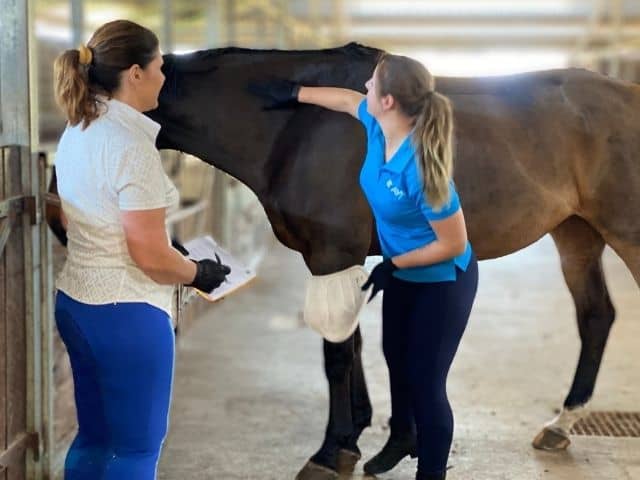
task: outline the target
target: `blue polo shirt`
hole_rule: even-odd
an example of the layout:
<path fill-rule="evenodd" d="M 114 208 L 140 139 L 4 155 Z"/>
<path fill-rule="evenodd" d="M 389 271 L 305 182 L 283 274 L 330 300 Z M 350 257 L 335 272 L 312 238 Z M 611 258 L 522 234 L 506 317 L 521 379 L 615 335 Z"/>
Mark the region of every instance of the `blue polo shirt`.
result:
<path fill-rule="evenodd" d="M 366 98 L 359 106 L 357 115 L 367 131 L 367 153 L 360 175 L 360 184 L 368 200 L 374 215 L 383 256 L 387 258 L 396 256 L 424 246 L 436 240 L 436 235 L 429 222 L 442 220 L 456 213 L 460 207 L 459 197 L 452 181 L 450 185 L 450 201 L 439 210 L 435 210 L 428 204 L 424 194 L 422 177 L 415 159 L 415 152 L 409 135 L 389 161 L 385 163 L 385 143 L 383 133 L 376 119 L 368 113 Z M 469 242 L 464 253 L 456 257 L 436 264 L 399 269 L 394 272 L 394 276 L 401 279 L 414 282 L 456 281 L 456 266 L 465 271 L 473 254 Z"/>

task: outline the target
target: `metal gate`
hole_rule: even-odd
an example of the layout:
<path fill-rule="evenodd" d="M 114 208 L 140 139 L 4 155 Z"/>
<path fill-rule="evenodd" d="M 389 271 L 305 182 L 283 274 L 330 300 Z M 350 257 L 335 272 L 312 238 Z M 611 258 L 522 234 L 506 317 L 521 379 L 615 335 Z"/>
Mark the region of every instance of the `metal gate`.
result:
<path fill-rule="evenodd" d="M 41 314 L 42 310 L 41 291 L 40 234 L 38 208 L 38 160 L 30 154 L 31 136 L 30 126 L 28 25 L 29 15 L 27 0 L 0 0 L 0 291 L 0 480 L 20 480 L 41 478 L 41 470 L 37 458 L 42 421 Z"/>
<path fill-rule="evenodd" d="M 30 164 L 28 149 L 21 147 L 6 147 L 1 149 L 0 202 L 0 307 L 0 470 L 0 480 L 18 480 L 26 478 L 26 451 L 30 448 L 37 448 L 38 435 L 29 431 L 27 418 L 30 390 L 28 381 L 32 376 L 29 359 L 31 353 L 29 348 L 32 323 L 29 319 L 31 307 L 29 300 L 31 272 L 27 272 L 26 268 L 30 263 L 27 259 L 30 255 L 30 246 L 25 240 L 31 225 L 36 223 L 35 212 L 35 198 L 22 189 L 22 167 Z"/>

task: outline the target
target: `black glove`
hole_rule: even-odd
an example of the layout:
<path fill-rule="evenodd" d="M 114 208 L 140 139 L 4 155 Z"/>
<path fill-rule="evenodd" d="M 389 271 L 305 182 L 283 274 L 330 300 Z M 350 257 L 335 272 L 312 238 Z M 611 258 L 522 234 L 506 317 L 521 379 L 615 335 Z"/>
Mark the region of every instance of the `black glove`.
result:
<path fill-rule="evenodd" d="M 301 85 L 296 82 L 285 79 L 277 78 L 272 78 L 268 80 L 260 82 L 252 82 L 248 85 L 247 89 L 250 93 L 263 99 L 264 101 L 263 109 L 268 110 L 294 107 L 298 102 L 298 95 Z"/>
<path fill-rule="evenodd" d="M 210 259 L 205 259 L 197 261 L 193 260 L 197 267 L 197 271 L 193 281 L 189 284 L 185 285 L 193 287 L 205 293 L 209 293 L 219 286 L 224 281 L 231 270 L 227 265 L 222 264 L 218 255 L 216 253 L 216 260 Z"/>
<path fill-rule="evenodd" d="M 391 258 L 387 258 L 375 266 L 366 282 L 361 288 L 364 292 L 373 284 L 373 288 L 371 294 L 367 302 L 368 303 L 376 296 L 378 292 L 388 287 L 392 277 L 393 272 L 399 268 L 392 262 Z"/>
<path fill-rule="evenodd" d="M 178 239 L 172 238 L 171 243 L 172 247 L 177 250 L 184 256 L 189 256 L 189 251 L 177 240 Z"/>

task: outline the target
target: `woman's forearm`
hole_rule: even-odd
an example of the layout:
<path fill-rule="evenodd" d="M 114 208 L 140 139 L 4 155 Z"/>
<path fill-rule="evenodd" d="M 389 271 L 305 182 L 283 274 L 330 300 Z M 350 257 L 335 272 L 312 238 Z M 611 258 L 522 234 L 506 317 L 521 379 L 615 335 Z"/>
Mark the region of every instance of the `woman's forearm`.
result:
<path fill-rule="evenodd" d="M 169 244 L 165 224 L 166 214 L 165 207 L 147 210 L 125 210 L 121 212 L 122 222 L 129 254 L 134 263 L 148 276 L 159 284 L 191 283 L 195 276 L 197 268 L 193 262 L 186 258 Z"/>
<path fill-rule="evenodd" d="M 330 87 L 309 87 L 301 86 L 298 95 L 298 102 L 318 105 L 331 110 L 353 114 L 364 97 L 364 95 L 356 91 L 344 88 Z"/>
<path fill-rule="evenodd" d="M 451 259 L 463 253 L 466 248 L 466 239 L 464 242 L 446 243 L 440 241 L 436 241 L 424 246 L 392 258 L 393 263 L 399 268 L 406 268 L 431 265 Z"/>
<path fill-rule="evenodd" d="M 165 248 L 159 248 L 153 252 L 147 251 L 145 254 L 132 257 L 139 268 L 148 276 L 157 283 L 162 284 L 175 284 L 179 283 L 186 284 L 191 283 L 195 276 L 196 272 L 196 266 L 194 262 L 185 257 L 169 245 Z"/>

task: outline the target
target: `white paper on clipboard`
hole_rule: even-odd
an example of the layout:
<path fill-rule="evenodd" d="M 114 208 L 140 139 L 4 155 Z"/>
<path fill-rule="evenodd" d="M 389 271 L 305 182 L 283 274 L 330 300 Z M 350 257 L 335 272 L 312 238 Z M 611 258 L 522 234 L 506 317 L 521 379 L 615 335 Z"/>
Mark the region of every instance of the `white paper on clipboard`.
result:
<path fill-rule="evenodd" d="M 214 302 L 228 295 L 248 283 L 256 277 L 255 271 L 243 265 L 229 253 L 217 244 L 215 240 L 210 236 L 204 236 L 190 240 L 184 244 L 185 248 L 189 251 L 189 258 L 195 260 L 199 260 L 207 258 L 214 259 L 216 253 L 220 258 L 222 263 L 230 267 L 232 271 L 227 276 L 225 281 L 220 286 L 209 293 L 197 291 L 202 297 L 209 301 Z"/>

